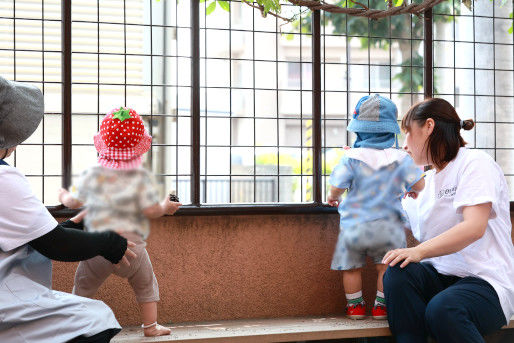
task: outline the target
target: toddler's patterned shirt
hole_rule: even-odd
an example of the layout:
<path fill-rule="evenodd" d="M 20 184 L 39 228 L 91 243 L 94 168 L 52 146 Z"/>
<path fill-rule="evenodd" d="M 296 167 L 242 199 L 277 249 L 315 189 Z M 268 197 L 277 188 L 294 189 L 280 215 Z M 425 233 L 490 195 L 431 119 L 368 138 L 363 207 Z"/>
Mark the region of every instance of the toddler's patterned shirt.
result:
<path fill-rule="evenodd" d="M 137 232 L 145 238 L 149 235 L 149 221 L 142 213 L 143 209 L 147 208 L 159 202 L 159 196 L 151 173 L 142 168 L 138 168 L 126 170 L 117 170 L 96 166 L 84 171 L 76 184 L 71 190 L 71 195 L 84 203 L 88 211 L 85 220 L 85 225 L 89 231 L 99 232 L 109 230 L 131 232 Z"/>
<path fill-rule="evenodd" d="M 411 157 L 403 151 L 395 149 L 388 149 L 382 150 L 366 148 L 355 148 L 349 150 L 334 169 L 330 177 L 329 183 L 335 187 L 348 190 L 347 195 L 339 205 L 338 210 L 340 217 L 340 224 L 342 228 L 349 227 L 375 220 L 395 217 L 405 221 L 404 212 L 401 205 L 401 196 L 423 177 L 422 169 L 415 165 Z"/>

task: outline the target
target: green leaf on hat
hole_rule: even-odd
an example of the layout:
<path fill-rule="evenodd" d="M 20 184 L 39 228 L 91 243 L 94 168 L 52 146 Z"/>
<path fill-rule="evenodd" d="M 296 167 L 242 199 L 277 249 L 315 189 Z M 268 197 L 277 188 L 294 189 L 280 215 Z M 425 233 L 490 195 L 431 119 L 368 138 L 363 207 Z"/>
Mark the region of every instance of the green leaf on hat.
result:
<path fill-rule="evenodd" d="M 131 118 L 129 109 L 124 108 L 121 106 L 119 110 L 113 113 L 113 119 L 118 119 L 122 122 L 126 119 L 127 119 Z"/>

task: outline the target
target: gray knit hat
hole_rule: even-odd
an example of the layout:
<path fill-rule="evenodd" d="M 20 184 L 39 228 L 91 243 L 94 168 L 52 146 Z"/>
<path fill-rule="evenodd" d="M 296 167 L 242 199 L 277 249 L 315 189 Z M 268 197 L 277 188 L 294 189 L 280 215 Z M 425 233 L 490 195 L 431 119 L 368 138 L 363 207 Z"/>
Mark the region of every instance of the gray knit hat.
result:
<path fill-rule="evenodd" d="M 32 135 L 39 125 L 43 117 L 44 111 L 44 103 L 43 96 L 40 90 L 34 86 L 19 83 L 6 80 L 0 76 L 0 148 L 4 149 L 13 147 L 20 144 Z"/>

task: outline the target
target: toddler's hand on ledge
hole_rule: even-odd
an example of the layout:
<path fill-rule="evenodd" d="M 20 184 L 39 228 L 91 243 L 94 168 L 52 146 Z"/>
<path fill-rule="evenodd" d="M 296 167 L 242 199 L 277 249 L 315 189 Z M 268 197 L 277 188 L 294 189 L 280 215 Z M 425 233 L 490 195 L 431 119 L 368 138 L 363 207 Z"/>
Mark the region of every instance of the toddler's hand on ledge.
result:
<path fill-rule="evenodd" d="M 330 206 L 334 207 L 338 207 L 340 202 L 340 197 L 337 197 L 337 198 L 330 195 L 327 198 L 327 202 Z"/>
<path fill-rule="evenodd" d="M 179 209 L 182 204 L 179 202 L 171 201 L 168 196 L 161 202 L 161 205 L 164 210 L 164 214 L 171 215 L 172 215 Z"/>

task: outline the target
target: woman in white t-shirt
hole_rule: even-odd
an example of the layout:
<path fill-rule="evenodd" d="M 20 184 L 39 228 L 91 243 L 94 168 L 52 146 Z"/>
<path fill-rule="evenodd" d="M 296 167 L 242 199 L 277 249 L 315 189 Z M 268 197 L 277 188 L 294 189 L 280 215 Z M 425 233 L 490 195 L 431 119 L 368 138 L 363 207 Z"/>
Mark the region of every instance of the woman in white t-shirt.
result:
<path fill-rule="evenodd" d="M 384 291 L 388 309 L 388 318 L 391 331 L 399 343 L 406 342 L 411 343 L 426 342 L 429 335 L 439 342 L 484 342 L 482 336 L 497 330 L 507 323 L 514 313 L 514 255 L 512 242 L 508 187 L 501 168 L 489 155 L 482 151 L 467 149 L 460 133 L 460 129 L 471 130 L 475 123 L 471 120 L 461 121 L 452 105 L 442 99 L 435 98 L 426 100 L 413 106 L 402 119 L 402 128 L 406 133 L 404 148 L 419 166 L 431 165 L 435 168 L 427 172 L 425 189 L 414 199 L 405 198 L 403 202 L 413 234 L 421 243 L 416 247 L 392 250 L 385 255 L 383 263 L 390 265 L 384 277 Z"/>
<path fill-rule="evenodd" d="M 52 290 L 52 267 L 51 260 L 68 261 L 81 261 L 100 255 L 114 264 L 119 263 L 128 264 L 127 256 L 132 257 L 136 256 L 128 248 L 134 245 L 113 231 L 102 233 L 83 232 L 81 225 L 71 221 L 58 224 L 42 203 L 34 194 L 26 177 L 16 168 L 11 166 L 4 160 L 12 154 L 18 145 L 27 139 L 38 127 L 43 117 L 43 95 L 39 89 L 23 84 L 6 80 L 0 76 L 0 342 L 53 343 L 107 343 L 121 329 L 110 308 L 102 302 Z"/>

